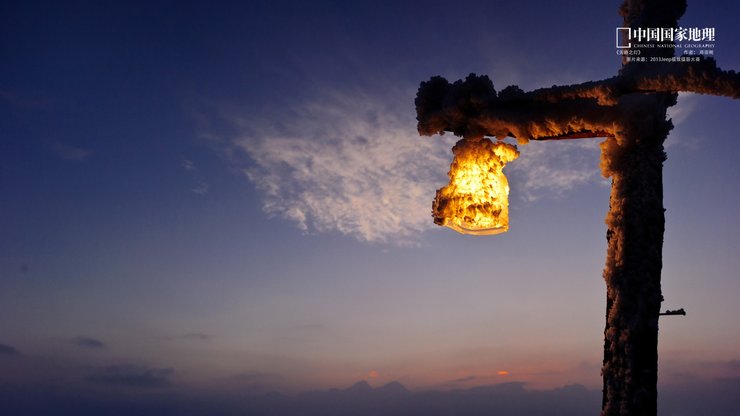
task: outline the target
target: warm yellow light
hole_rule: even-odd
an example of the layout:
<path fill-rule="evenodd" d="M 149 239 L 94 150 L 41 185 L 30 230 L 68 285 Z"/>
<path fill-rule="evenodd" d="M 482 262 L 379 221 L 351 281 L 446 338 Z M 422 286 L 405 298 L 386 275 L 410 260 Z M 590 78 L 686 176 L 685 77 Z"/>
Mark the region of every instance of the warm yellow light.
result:
<path fill-rule="evenodd" d="M 502 170 L 507 163 L 516 159 L 519 154 L 516 146 L 501 142 L 493 142 L 486 138 L 474 139 L 466 138 L 457 142 L 453 149 L 454 158 L 449 172 L 450 184 L 438 190 L 433 205 L 433 217 L 436 224 L 446 226 L 464 234 L 485 235 L 502 233 L 508 231 L 508 197 L 509 189 L 508 182 Z"/>

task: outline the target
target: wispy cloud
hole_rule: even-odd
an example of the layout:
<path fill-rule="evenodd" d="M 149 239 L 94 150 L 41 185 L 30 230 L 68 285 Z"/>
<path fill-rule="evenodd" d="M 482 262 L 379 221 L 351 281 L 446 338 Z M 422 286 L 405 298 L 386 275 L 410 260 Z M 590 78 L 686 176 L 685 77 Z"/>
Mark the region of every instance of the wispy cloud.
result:
<path fill-rule="evenodd" d="M 389 109 L 388 103 L 366 95 L 328 94 L 292 109 L 292 114 L 278 124 L 268 124 L 257 120 L 238 118 L 234 120 L 244 129 L 244 134 L 233 142 L 255 162 L 243 170 L 247 176 L 262 192 L 264 211 L 294 221 L 303 231 L 336 231 L 365 242 L 386 242 L 400 244 L 413 244 L 419 233 L 431 227 L 431 203 L 435 190 L 441 186 L 451 158 L 448 146 L 427 138 L 420 138 L 416 132 L 412 109 L 396 112 Z"/>
<path fill-rule="evenodd" d="M 191 160 L 184 158 L 183 158 L 181 162 L 182 167 L 186 170 L 189 171 L 195 170 L 195 166 L 193 162 Z"/>
<path fill-rule="evenodd" d="M 188 333 L 171 337 L 171 339 L 190 340 L 207 341 L 212 339 L 214 337 L 211 335 L 206 333 L 196 332 Z"/>
<path fill-rule="evenodd" d="M 463 383 L 476 380 L 477 378 L 476 376 L 472 375 L 470 376 L 468 376 L 452 380 L 453 383 Z"/>
<path fill-rule="evenodd" d="M 189 172 L 195 183 L 195 185 L 191 188 L 191 192 L 203 196 L 208 194 L 210 186 L 209 186 L 208 182 L 205 181 L 192 160 L 185 158 L 181 159 L 181 165 L 183 169 Z"/>
<path fill-rule="evenodd" d="M 699 94 L 683 92 L 679 92 L 678 100 L 675 106 L 668 108 L 667 116 L 672 120 L 674 127 L 665 143 L 665 147 L 669 149 L 671 148 L 678 147 L 689 149 L 697 149 L 705 139 L 704 137 L 687 137 L 682 130 L 682 126 L 696 110 L 700 102 L 702 96 Z"/>
<path fill-rule="evenodd" d="M 204 181 L 198 181 L 195 186 L 191 189 L 192 192 L 199 195 L 207 195 L 209 191 L 209 184 Z"/>
<path fill-rule="evenodd" d="M 526 145 L 519 147 L 521 153 L 519 158 L 507 166 L 506 173 L 510 173 L 518 183 L 511 184 L 513 189 L 516 184 L 516 191 L 524 200 L 533 201 L 544 196 L 558 197 L 580 186 L 593 182 L 603 181 L 599 167 L 599 160 L 600 154 L 599 143 L 604 139 L 580 139 L 554 142 L 537 142 L 533 141 Z"/>
<path fill-rule="evenodd" d="M 92 151 L 84 148 L 71 145 L 64 143 L 59 142 L 55 142 L 51 144 L 51 149 L 61 158 L 65 160 L 72 161 L 82 161 L 86 159 L 92 155 Z"/>
<path fill-rule="evenodd" d="M 412 107 L 413 93 L 403 97 L 379 97 L 364 93 L 325 92 L 309 101 L 298 103 L 275 117 L 255 117 L 225 116 L 242 132 L 231 140 L 230 154 L 240 150 L 246 153 L 251 162 L 235 162 L 262 193 L 262 208 L 266 213 L 293 221 L 304 232 L 339 232 L 363 242 L 415 245 L 421 232 L 435 227 L 431 219 L 431 204 L 436 190 L 445 184 L 452 156 L 450 148 L 458 138 L 451 135 L 430 138 L 418 136 Z M 600 181 L 598 139 L 547 143 L 532 143 L 520 148 L 522 155 L 506 169 L 517 177 L 519 196 L 529 201 L 545 196 L 559 196 L 583 184 Z M 399 111 L 398 104 L 402 102 L 410 104 Z"/>
<path fill-rule="evenodd" d="M 8 103 L 13 106 L 20 108 L 33 109 L 41 109 L 50 107 L 53 102 L 50 98 L 44 97 L 23 92 L 4 90 L 0 89 L 0 100 Z"/>
<path fill-rule="evenodd" d="M 685 92 L 680 92 L 678 95 L 678 101 L 676 105 L 669 108 L 668 111 L 668 116 L 672 121 L 675 127 L 681 124 L 693 113 L 697 105 L 700 94 Z"/>
<path fill-rule="evenodd" d="M 19 351 L 15 348 L 11 346 L 3 344 L 0 344 L 0 356 L 4 355 L 8 356 L 17 355 L 19 354 Z"/>
<path fill-rule="evenodd" d="M 72 339 L 73 344 L 80 347 L 94 349 L 100 349 L 105 347 L 105 344 L 101 341 L 97 339 L 85 336 L 78 336 Z"/>
<path fill-rule="evenodd" d="M 273 390 L 280 384 L 284 382 L 284 380 L 282 376 L 278 374 L 259 371 L 248 371 L 234 375 L 231 380 L 239 389 L 245 392 L 264 392 Z"/>
<path fill-rule="evenodd" d="M 133 365 L 113 365 L 97 369 L 87 377 L 87 380 L 94 383 L 125 386 L 128 387 L 139 387 L 146 388 L 167 386 L 170 383 L 174 370 L 170 368 L 155 368 Z"/>

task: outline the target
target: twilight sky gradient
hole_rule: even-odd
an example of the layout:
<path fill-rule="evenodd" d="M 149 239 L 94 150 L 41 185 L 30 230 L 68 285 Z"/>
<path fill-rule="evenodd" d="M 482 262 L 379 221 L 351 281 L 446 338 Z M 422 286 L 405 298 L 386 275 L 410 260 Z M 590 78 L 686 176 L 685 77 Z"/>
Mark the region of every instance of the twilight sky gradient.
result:
<path fill-rule="evenodd" d="M 430 211 L 435 190 L 444 184 L 455 137 L 418 138 L 413 102 L 419 83 L 436 74 L 456 81 L 471 72 L 489 75 L 497 89 L 515 83 L 525 90 L 613 76 L 621 64 L 614 47 L 618 1 L 342 2 L 49 2 L 25 1 L 0 4 L 0 393 L 33 386 L 136 396 L 161 391 L 287 393 L 347 386 L 365 378 L 373 387 L 397 380 L 410 389 L 454 389 L 516 381 L 536 390 L 574 384 L 599 389 L 606 288 L 601 276 L 606 250 L 604 217 L 608 208 L 609 182 L 600 176 L 598 139 L 520 145 L 521 157 L 506 168 L 511 186 L 510 232 L 494 237 L 463 236 L 433 224 Z M 668 139 L 665 185 L 664 309 L 684 307 L 689 316 L 661 318 L 659 372 L 662 389 L 704 386 L 717 382 L 740 383 L 740 275 L 740 163 L 740 103 L 728 99 L 685 94 L 671 112 L 676 127 Z M 715 56 L 721 68 L 740 70 L 740 2 L 691 0 L 681 25 L 717 28 Z"/>

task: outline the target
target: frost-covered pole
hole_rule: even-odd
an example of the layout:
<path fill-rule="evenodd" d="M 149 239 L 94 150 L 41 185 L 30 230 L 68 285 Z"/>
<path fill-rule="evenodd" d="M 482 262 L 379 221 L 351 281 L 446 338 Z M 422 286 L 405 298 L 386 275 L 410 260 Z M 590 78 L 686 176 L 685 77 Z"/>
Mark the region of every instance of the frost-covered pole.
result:
<path fill-rule="evenodd" d="M 665 158 L 663 143 L 671 127 L 670 122 L 665 120 L 666 108 L 676 102 L 673 94 L 662 93 L 635 97 L 627 117 L 621 122 L 620 131 L 602 144 L 602 174 L 612 179 L 609 211 L 606 218 L 608 248 L 604 273 L 607 289 L 605 341 L 602 373 L 604 382 L 602 408 L 602 415 L 657 415 L 657 366 L 658 320 L 662 298 L 661 289 L 662 247 L 665 221 L 663 204 L 662 165 Z"/>
<path fill-rule="evenodd" d="M 677 95 L 674 91 L 648 94 L 635 94 L 622 98 L 625 111 L 615 136 L 607 139 L 602 145 L 602 174 L 612 179 L 609 211 L 606 218 L 608 247 L 604 275 L 607 289 L 604 355 L 602 370 L 603 382 L 602 415 L 657 415 L 658 347 L 658 321 L 662 299 L 661 284 L 662 252 L 665 222 L 663 202 L 662 164 L 666 158 L 663 143 L 673 125 L 665 118 L 668 107 L 676 104 Z M 653 28 L 673 30 L 686 9 L 686 0 L 627 0 L 621 5 L 620 12 L 624 19 L 624 26 L 634 30 Z M 651 59 L 669 58 L 675 55 L 673 48 L 658 47 L 674 43 L 672 37 L 661 42 L 655 40 L 648 42 L 654 48 L 637 48 L 645 62 L 628 62 L 624 59 L 621 75 L 644 72 L 643 68 L 652 66 Z"/>

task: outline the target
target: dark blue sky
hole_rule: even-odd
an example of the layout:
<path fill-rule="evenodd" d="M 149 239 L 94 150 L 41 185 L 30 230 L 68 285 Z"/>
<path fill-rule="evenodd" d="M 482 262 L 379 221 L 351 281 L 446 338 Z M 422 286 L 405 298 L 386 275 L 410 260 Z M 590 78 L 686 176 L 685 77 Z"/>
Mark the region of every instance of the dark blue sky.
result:
<path fill-rule="evenodd" d="M 64 383 L 86 393 L 99 391 L 134 398 L 154 392 L 229 394 L 240 390 L 293 392 L 347 386 L 362 378 L 377 386 L 397 379 L 411 389 L 450 389 L 513 381 L 544 390 L 576 383 L 598 390 L 605 290 L 601 275 L 606 247 L 604 217 L 608 208 L 609 182 L 600 177 L 598 139 L 520 146 L 522 157 L 506 168 L 511 186 L 511 230 L 500 237 L 473 238 L 435 227 L 429 214 L 435 190 L 444 184 L 454 137 L 422 138 L 416 134 L 413 101 L 418 84 L 436 74 L 455 80 L 474 72 L 489 75 L 498 89 L 513 83 L 527 89 L 607 78 L 620 68 L 614 45 L 618 2 L 567 1 L 405 2 L 23 2 L 0 4 L 0 346 L 0 386 L 11 393 L 42 382 L 52 392 Z M 738 191 L 738 103 L 729 99 L 683 94 L 671 112 L 676 127 L 668 139 L 665 172 L 666 227 L 663 286 L 667 307 L 685 307 L 690 315 L 661 323 L 661 383 L 677 391 L 689 382 L 704 386 L 738 377 L 740 335 L 731 318 L 740 314 Z M 721 67 L 740 69 L 737 1 L 691 1 L 681 25 L 716 28 L 715 57 Z M 120 379 L 149 382 L 143 390 L 132 390 Z"/>

